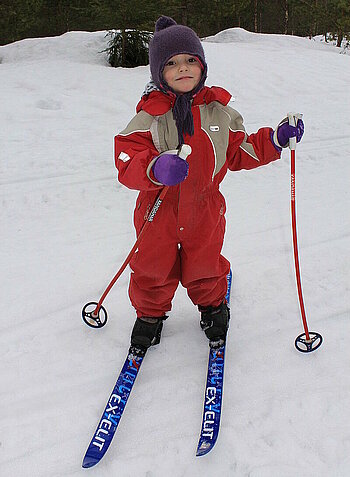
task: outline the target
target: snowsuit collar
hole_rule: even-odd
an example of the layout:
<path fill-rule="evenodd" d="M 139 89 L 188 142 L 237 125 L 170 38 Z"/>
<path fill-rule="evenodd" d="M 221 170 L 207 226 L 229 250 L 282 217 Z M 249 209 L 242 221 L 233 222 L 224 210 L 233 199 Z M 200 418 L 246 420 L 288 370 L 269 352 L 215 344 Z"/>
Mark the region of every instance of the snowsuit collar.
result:
<path fill-rule="evenodd" d="M 151 92 L 143 95 L 136 108 L 137 113 L 142 110 L 153 116 L 158 116 L 167 113 L 174 105 L 176 99 L 176 95 L 171 93 L 166 94 L 158 90 L 151 90 Z M 215 100 L 225 106 L 230 102 L 231 94 L 223 88 L 214 86 L 210 87 L 204 86 L 193 98 L 192 106 L 195 106 L 203 104 L 209 104 Z"/>

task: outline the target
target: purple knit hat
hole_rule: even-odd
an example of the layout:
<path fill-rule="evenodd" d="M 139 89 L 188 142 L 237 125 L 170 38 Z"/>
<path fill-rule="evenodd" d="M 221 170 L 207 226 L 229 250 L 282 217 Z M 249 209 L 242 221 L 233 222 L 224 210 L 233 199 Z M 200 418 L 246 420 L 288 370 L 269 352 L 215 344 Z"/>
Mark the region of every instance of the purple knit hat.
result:
<path fill-rule="evenodd" d="M 154 35 L 149 45 L 149 56 L 150 68 L 153 81 L 160 89 L 164 89 L 164 82 L 162 72 L 165 65 L 171 57 L 180 54 L 187 54 L 195 56 L 199 59 L 203 69 L 202 77 L 200 83 L 202 88 L 207 76 L 207 65 L 205 59 L 204 51 L 199 38 L 191 28 L 183 25 L 178 25 L 171 17 L 161 16 L 156 22 Z"/>
<path fill-rule="evenodd" d="M 190 92 L 182 94 L 177 94 L 176 100 L 173 107 L 173 113 L 176 123 L 178 131 L 179 145 L 184 143 L 184 134 L 194 135 L 194 126 L 191 108 L 191 100 L 196 93 L 201 90 L 207 77 L 207 65 L 205 59 L 204 51 L 199 38 L 191 28 L 183 25 L 178 25 L 171 17 L 162 16 L 156 22 L 154 35 L 149 45 L 149 56 L 151 75 L 154 82 L 159 89 L 166 92 L 169 91 L 175 93 L 164 80 L 163 75 L 163 71 L 164 67 L 170 58 L 179 54 L 187 54 L 192 55 L 198 58 L 202 67 L 202 76 L 197 86 Z"/>

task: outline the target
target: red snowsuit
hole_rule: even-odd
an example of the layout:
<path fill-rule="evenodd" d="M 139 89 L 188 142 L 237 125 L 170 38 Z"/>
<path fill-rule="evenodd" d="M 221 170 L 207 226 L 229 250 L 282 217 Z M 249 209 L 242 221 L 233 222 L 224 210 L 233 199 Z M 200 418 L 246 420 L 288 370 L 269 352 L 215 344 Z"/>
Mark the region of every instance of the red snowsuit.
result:
<path fill-rule="evenodd" d="M 242 169 L 252 169 L 277 159 L 281 156 L 270 140 L 271 128 L 262 128 L 256 134 L 246 135 L 241 115 L 227 105 L 231 96 L 226 90 L 216 87 L 205 87 L 193 98 L 192 109 L 195 131 L 193 136 L 185 135 L 184 142 L 192 147 L 192 154 L 188 156 L 189 168 L 188 178 L 179 185 L 171 187 L 130 264 L 132 270 L 129 291 L 130 299 L 139 316 L 161 317 L 171 309 L 171 302 L 180 281 L 194 304 L 205 306 L 218 306 L 226 295 L 227 283 L 226 278 L 231 265 L 221 254 L 225 230 L 225 200 L 218 188 L 228 169 L 235 171 Z M 172 114 L 173 96 L 154 91 L 143 97 L 137 107 L 137 114 L 123 131 L 115 137 L 115 158 L 119 181 L 128 187 L 140 191 L 134 213 L 134 224 L 138 235 L 161 187 L 156 181 L 149 166 L 151 162 L 160 152 L 178 148 L 177 130 Z"/>

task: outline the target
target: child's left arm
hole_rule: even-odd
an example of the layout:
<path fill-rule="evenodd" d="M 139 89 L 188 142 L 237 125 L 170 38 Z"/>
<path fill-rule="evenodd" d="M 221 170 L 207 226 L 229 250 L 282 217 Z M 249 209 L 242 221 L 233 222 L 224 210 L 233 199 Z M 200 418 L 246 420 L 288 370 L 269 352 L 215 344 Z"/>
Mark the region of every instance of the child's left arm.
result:
<path fill-rule="evenodd" d="M 229 135 L 229 143 L 227 153 L 228 166 L 230 170 L 252 169 L 269 163 L 280 158 L 282 148 L 280 147 L 283 143 L 283 147 L 288 147 L 288 138 L 297 136 L 298 143 L 303 135 L 303 124 L 300 124 L 301 127 L 296 132 L 296 128 L 286 130 L 292 126 L 285 125 L 284 120 L 279 124 L 275 131 L 271 128 L 266 127 L 260 129 L 255 133 L 248 135 L 244 129 L 242 116 L 234 110 L 231 121 Z M 282 141 L 276 144 L 273 139 L 283 137 Z"/>
<path fill-rule="evenodd" d="M 260 128 L 257 133 L 247 134 L 243 125 L 243 118 L 238 112 L 234 111 L 231 115 L 231 121 L 229 133 L 229 142 L 227 152 L 228 169 L 233 170 L 252 169 L 269 163 L 280 158 L 280 151 L 277 150 L 270 138 L 274 131 L 270 128 Z"/>

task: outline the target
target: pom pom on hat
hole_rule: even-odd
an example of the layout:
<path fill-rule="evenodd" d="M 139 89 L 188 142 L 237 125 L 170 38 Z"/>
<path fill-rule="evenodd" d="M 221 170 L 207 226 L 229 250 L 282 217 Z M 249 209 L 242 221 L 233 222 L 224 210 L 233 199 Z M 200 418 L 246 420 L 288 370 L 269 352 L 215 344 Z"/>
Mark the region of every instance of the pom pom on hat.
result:
<path fill-rule="evenodd" d="M 170 17 L 165 16 L 161 16 L 157 21 L 155 27 L 155 31 L 157 32 L 164 29 L 177 24 L 175 20 L 174 20 Z"/>

